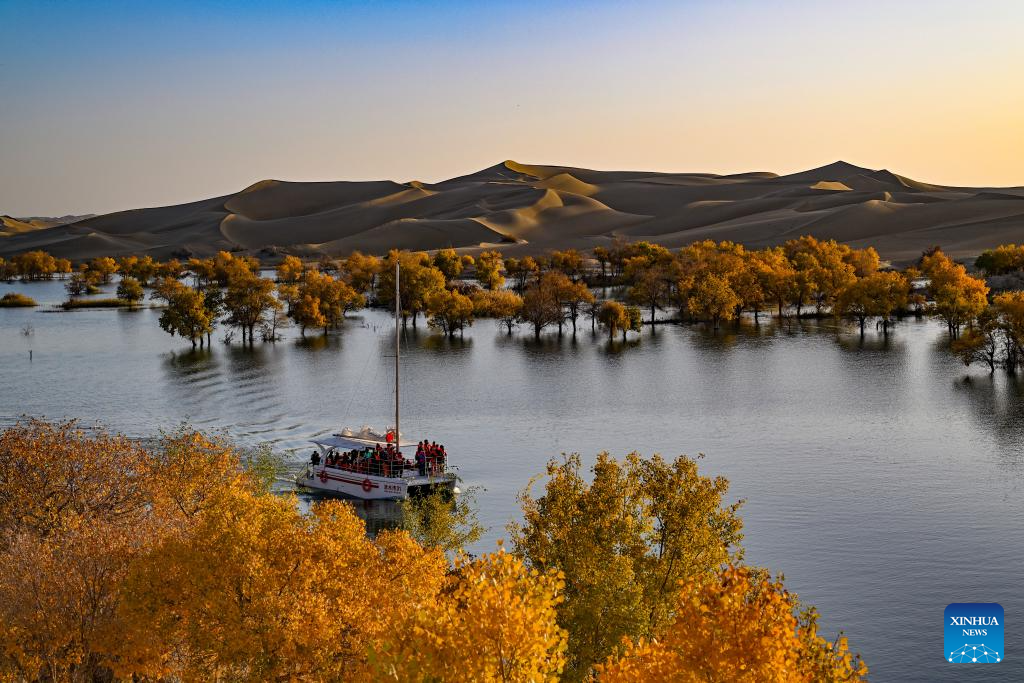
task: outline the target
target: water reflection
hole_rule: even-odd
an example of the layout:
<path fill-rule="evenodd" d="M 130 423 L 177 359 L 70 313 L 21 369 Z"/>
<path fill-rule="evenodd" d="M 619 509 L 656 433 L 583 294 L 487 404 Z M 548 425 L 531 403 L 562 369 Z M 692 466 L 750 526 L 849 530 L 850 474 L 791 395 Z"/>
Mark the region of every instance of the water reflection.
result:
<path fill-rule="evenodd" d="M 966 402 L 971 414 L 979 426 L 991 434 L 998 445 L 999 451 L 1006 454 L 1006 464 L 1017 466 L 1024 464 L 1024 393 L 1024 378 L 1011 376 L 1000 370 L 993 374 L 975 375 L 969 374 L 951 383 L 954 392 Z"/>

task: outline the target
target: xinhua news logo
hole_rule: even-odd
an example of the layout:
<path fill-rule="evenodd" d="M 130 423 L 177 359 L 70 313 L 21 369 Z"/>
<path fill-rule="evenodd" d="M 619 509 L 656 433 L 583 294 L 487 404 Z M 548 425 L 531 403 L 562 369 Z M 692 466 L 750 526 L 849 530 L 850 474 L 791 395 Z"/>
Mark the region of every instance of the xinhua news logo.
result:
<path fill-rule="evenodd" d="M 944 613 L 944 654 L 947 662 L 961 664 L 1000 663 L 1004 658 L 1004 611 L 1000 604 L 994 603 L 952 603 L 947 606 Z"/>

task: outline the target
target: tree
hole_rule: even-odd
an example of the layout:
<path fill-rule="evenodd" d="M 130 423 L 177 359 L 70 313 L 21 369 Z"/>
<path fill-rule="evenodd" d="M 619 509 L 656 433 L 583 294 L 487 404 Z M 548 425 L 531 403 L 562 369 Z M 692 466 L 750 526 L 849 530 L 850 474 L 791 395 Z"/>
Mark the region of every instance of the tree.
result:
<path fill-rule="evenodd" d="M 795 288 L 796 272 L 781 248 L 777 247 L 765 249 L 757 252 L 753 264 L 760 287 L 768 299 L 776 302 L 779 317 L 783 317 L 785 305 L 793 298 L 793 292 Z"/>
<path fill-rule="evenodd" d="M 938 249 L 923 257 L 921 263 L 921 271 L 930 281 L 928 287 L 933 303 L 931 307 L 932 312 L 946 322 L 950 337 L 954 339 L 959 336 L 961 327 L 978 315 L 988 306 L 988 288 L 984 281 L 971 277 L 963 266 L 955 263 Z"/>
<path fill-rule="evenodd" d="M 625 636 L 650 638 L 671 620 L 677 584 L 684 579 L 706 577 L 739 557 L 741 522 L 737 514 L 739 503 L 722 507 L 722 500 L 728 488 L 728 480 L 698 475 L 696 462 L 683 456 L 669 463 L 658 456 L 645 459 L 634 453 L 619 461 L 602 452 L 592 468 L 593 478 L 583 477 L 580 455 L 549 461 L 543 494 L 534 498 L 530 487 L 522 492 L 523 522 L 509 527 L 516 554 L 538 571 L 560 570 L 565 578 L 565 600 L 558 607 L 558 623 L 570 633 L 566 680 L 584 680 L 592 666 L 608 657 Z"/>
<path fill-rule="evenodd" d="M 608 330 L 609 336 L 609 341 L 612 341 L 616 332 L 621 331 L 625 340 L 626 331 L 630 328 L 630 320 L 628 311 L 624 305 L 615 301 L 605 301 L 601 306 L 597 316 L 598 320 L 603 327 Z"/>
<path fill-rule="evenodd" d="M 522 294 L 532 279 L 539 277 L 540 268 L 535 259 L 529 255 L 521 259 L 510 258 L 505 260 L 506 273 L 513 283 L 513 289 Z"/>
<path fill-rule="evenodd" d="M 966 366 L 976 362 L 983 363 L 989 367 L 990 373 L 994 373 L 1000 362 L 1000 354 L 1004 347 L 1001 338 L 1002 329 L 999 320 L 998 312 L 994 307 L 990 307 L 978 315 L 969 329 L 961 336 L 953 341 L 951 347 L 952 351 L 957 354 Z"/>
<path fill-rule="evenodd" d="M 88 270 L 98 274 L 101 283 L 108 284 L 111 280 L 113 275 L 118 272 L 118 267 L 117 263 L 113 258 L 107 257 L 98 257 L 91 260 L 88 265 Z"/>
<path fill-rule="evenodd" d="M 243 345 L 247 338 L 251 345 L 254 340 L 254 330 L 272 309 L 282 305 L 274 295 L 274 282 L 268 278 L 261 278 L 251 274 L 247 267 L 241 267 L 235 260 L 226 267 L 232 270 L 224 300 L 224 305 L 227 316 L 227 325 L 241 328 Z"/>
<path fill-rule="evenodd" d="M 423 603 L 380 649 L 373 659 L 376 680 L 413 681 L 464 681 L 500 682 L 555 681 L 563 668 L 567 633 L 556 624 L 556 610 L 561 600 L 562 583 L 557 571 L 533 572 L 520 560 L 506 553 L 498 552 L 473 560 L 460 559 L 436 600 Z"/>
<path fill-rule="evenodd" d="M 149 677 L 164 676 L 187 680 L 346 680 L 365 677 L 366 655 L 371 645 L 385 639 L 403 610 L 415 610 L 423 600 L 433 599 L 442 578 L 443 558 L 439 551 L 422 549 L 403 533 L 384 532 L 373 542 L 365 536 L 365 526 L 346 503 L 333 500 L 315 505 L 310 516 L 302 516 L 292 498 L 230 491 L 212 513 L 202 515 L 193 532 L 163 544 L 137 563 L 127 581 L 123 618 L 134 627 L 125 634 L 126 669 Z M 367 618 L 366 605 L 374 605 L 374 618 Z M 167 660 L 167 648 L 179 655 Z"/>
<path fill-rule="evenodd" d="M 733 291 L 727 280 L 714 274 L 710 273 L 698 279 L 687 302 L 687 307 L 691 314 L 699 318 L 703 317 L 712 321 L 714 329 L 718 329 L 721 320 L 732 320 L 735 316 L 735 312 L 742 302 L 741 298 Z"/>
<path fill-rule="evenodd" d="M 560 324 L 564 319 L 564 313 L 553 286 L 553 280 L 542 278 L 538 283 L 527 289 L 523 296 L 520 318 L 522 322 L 531 324 L 534 329 L 535 339 L 539 339 L 542 330 L 546 327 L 553 324 Z"/>
<path fill-rule="evenodd" d="M 999 323 L 1003 338 L 1004 354 L 1003 362 L 1007 370 L 1014 373 L 1024 357 L 1024 292 L 1016 291 L 999 294 L 993 299 L 993 304 L 999 316 Z"/>
<path fill-rule="evenodd" d="M 173 336 L 177 334 L 190 340 L 193 348 L 202 343 L 205 336 L 212 332 L 213 320 L 206 306 L 204 293 L 171 279 L 165 279 L 158 284 L 151 295 L 151 298 L 162 300 L 167 303 L 159 318 L 159 327 Z"/>
<path fill-rule="evenodd" d="M 472 491 L 464 492 L 456 497 L 445 491 L 438 490 L 426 495 L 411 497 L 399 503 L 401 514 L 400 528 L 405 531 L 422 546 L 426 548 L 437 548 L 450 555 L 463 552 L 466 546 L 479 540 L 485 530 L 478 520 Z"/>
<path fill-rule="evenodd" d="M 135 256 L 126 256 L 117 260 L 117 271 L 121 274 L 122 278 L 127 276 L 136 279 L 140 284 L 144 286 L 148 285 L 149 281 L 156 274 L 157 266 L 152 257 L 147 255 L 140 258 Z"/>
<path fill-rule="evenodd" d="M 427 310 L 430 317 L 428 325 L 440 330 L 450 337 L 454 337 L 456 332 L 462 333 L 466 326 L 472 325 L 474 307 L 471 299 L 455 290 L 446 290 L 442 289 L 429 294 L 427 300 Z"/>
<path fill-rule="evenodd" d="M 278 282 L 289 283 L 297 282 L 302 276 L 305 270 L 304 265 L 300 259 L 294 256 L 285 256 L 281 262 L 277 267 L 276 272 Z"/>
<path fill-rule="evenodd" d="M 607 268 L 610 262 L 610 250 L 604 247 L 598 246 L 593 249 L 593 256 L 598 262 L 601 268 L 601 275 L 602 283 L 605 279 L 607 274 Z"/>
<path fill-rule="evenodd" d="M 550 255 L 551 268 L 564 274 L 574 283 L 579 282 L 583 274 L 584 260 L 582 254 L 574 249 L 570 248 L 563 251 L 552 251 Z"/>
<path fill-rule="evenodd" d="M 463 271 L 463 263 L 460 255 L 452 248 L 438 250 L 433 257 L 433 266 L 442 272 L 445 278 L 446 285 L 459 277 Z"/>
<path fill-rule="evenodd" d="M 994 249 L 983 251 L 975 261 L 975 266 L 984 271 L 987 276 L 1000 275 L 1024 269 L 1024 245 L 1007 244 L 998 246 Z"/>
<path fill-rule="evenodd" d="M 185 533 L 208 502 L 237 487 L 244 478 L 233 450 L 186 429 L 163 436 L 151 451 L 136 441 L 98 429 L 82 430 L 73 421 L 53 425 L 34 420 L 7 428 L 0 436 L 0 678 L 7 680 L 44 681 L 110 681 L 128 647 L 122 644 L 123 636 L 137 628 L 146 629 L 148 619 L 132 623 L 121 612 L 127 579 L 138 559 L 170 536 Z M 165 662 L 171 652 L 162 651 Z"/>
<path fill-rule="evenodd" d="M 502 289 L 493 291 L 481 290 L 473 295 L 474 314 L 478 317 L 486 316 L 494 318 L 507 327 L 508 334 L 512 334 L 512 329 L 519 321 L 523 306 L 523 298 L 514 292 Z"/>
<path fill-rule="evenodd" d="M 341 262 L 341 269 L 345 279 L 359 294 L 373 291 L 376 286 L 376 280 L 381 271 L 383 263 L 379 257 L 371 255 L 366 255 L 358 251 L 354 251 Z"/>
<path fill-rule="evenodd" d="M 709 579 L 702 577 L 689 579 L 679 593 L 673 622 L 651 640 L 633 640 L 627 643 L 622 654 L 610 656 L 598 669 L 598 680 L 611 683 L 639 683 L 650 680 L 687 682 L 758 683 L 765 681 L 805 683 L 862 681 L 868 670 L 859 657 L 850 653 L 845 637 L 830 643 L 817 636 L 815 614 L 807 614 L 797 618 L 797 599 L 787 592 L 780 579 L 758 578 L 750 569 L 730 566 Z"/>
<path fill-rule="evenodd" d="M 134 304 L 143 299 L 144 293 L 142 286 L 139 281 L 131 277 L 123 276 L 117 288 L 116 294 L 117 298 Z"/>
<path fill-rule="evenodd" d="M 404 325 L 408 316 L 412 317 L 413 326 L 416 326 L 419 314 L 426 310 L 428 296 L 445 288 L 444 274 L 432 265 L 431 259 L 424 253 L 400 252 L 392 249 L 385 261 L 377 281 L 377 293 L 376 298 L 379 304 L 386 307 L 394 307 L 395 285 L 395 259 L 400 260 L 401 272 L 399 282 L 402 317 Z"/>
<path fill-rule="evenodd" d="M 287 314 L 300 326 L 303 336 L 307 327 L 321 327 L 325 336 L 330 328 L 334 328 L 340 325 L 348 311 L 360 308 L 365 305 L 365 297 L 344 281 L 319 271 L 311 270 L 305 272 L 297 286 L 287 285 L 279 288 L 280 298 L 288 304 Z"/>
<path fill-rule="evenodd" d="M 577 334 L 577 320 L 584 311 L 585 307 L 595 302 L 595 297 L 583 281 L 574 282 L 570 281 L 558 288 L 558 298 L 566 312 L 566 317 L 571 321 L 573 337 Z"/>
<path fill-rule="evenodd" d="M 476 258 L 476 275 L 477 279 L 483 287 L 489 290 L 495 290 L 501 288 L 505 282 L 504 271 L 504 263 L 500 252 L 496 251 L 483 251 Z"/>
<path fill-rule="evenodd" d="M 876 250 L 871 246 L 861 250 L 850 250 L 844 253 L 844 260 L 853 267 L 855 276 L 859 278 L 864 278 L 876 272 L 880 266 L 880 257 Z"/>

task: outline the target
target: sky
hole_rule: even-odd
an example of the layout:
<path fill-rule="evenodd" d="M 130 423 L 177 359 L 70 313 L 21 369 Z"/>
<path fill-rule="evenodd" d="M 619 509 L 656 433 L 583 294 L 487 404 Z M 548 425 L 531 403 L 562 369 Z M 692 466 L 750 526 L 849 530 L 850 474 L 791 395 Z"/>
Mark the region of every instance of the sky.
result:
<path fill-rule="evenodd" d="M 81 214 L 178 203 L 235 192 L 261 179 L 439 181 L 508 160 L 606 169 L 729 173 L 760 170 L 787 173 L 841 160 L 943 185 L 1024 186 L 1024 4 L 1015 0 L 887 2 L 563 2 L 360 2 L 328 1 L 84 2 L 0 0 L 0 213 L 17 216 Z"/>

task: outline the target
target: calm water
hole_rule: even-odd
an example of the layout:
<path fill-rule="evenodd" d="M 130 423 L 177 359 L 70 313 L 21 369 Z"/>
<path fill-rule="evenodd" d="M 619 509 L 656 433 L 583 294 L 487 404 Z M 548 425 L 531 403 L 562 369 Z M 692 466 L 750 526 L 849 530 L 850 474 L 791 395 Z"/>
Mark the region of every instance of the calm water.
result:
<path fill-rule="evenodd" d="M 591 337 L 588 323 L 577 340 L 502 334 L 492 321 L 482 321 L 453 343 L 422 330 L 407 334 L 403 358 L 403 431 L 443 442 L 467 484 L 480 486 L 481 518 L 491 531 L 475 550 L 491 549 L 517 511 L 516 494 L 550 457 L 563 451 L 627 453 L 706 454 L 702 472 L 728 476 L 733 497 L 744 499 L 747 561 L 785 572 L 788 586 L 821 610 L 826 631 L 844 630 L 872 668 L 873 680 L 1024 680 L 1024 591 L 1020 586 L 1024 533 L 1024 384 L 964 367 L 942 349 L 943 329 L 931 322 L 904 322 L 886 343 L 872 331 L 864 339 L 826 323 L 713 334 L 699 327 L 665 326 L 624 347 Z M 391 336 L 388 316 L 368 311 L 350 320 L 342 333 L 300 341 L 291 329 L 285 341 L 245 350 L 215 342 L 212 351 L 198 352 L 158 329 L 156 310 L 51 312 L 0 308 L 0 420 L 7 425 L 23 414 L 99 421 L 126 434 L 144 436 L 187 420 L 202 428 L 223 429 L 243 444 L 271 442 L 276 450 L 303 449 L 292 456 L 296 463 L 307 455 L 306 438 L 350 425 L 390 423 Z M 966 668 L 942 660 L 942 616 L 946 603 L 999 601 L 1006 608 L 1008 657 L 1002 664 Z M 63 299 L 62 283 L 0 285 L 0 293 L 23 291 L 44 303 Z"/>

